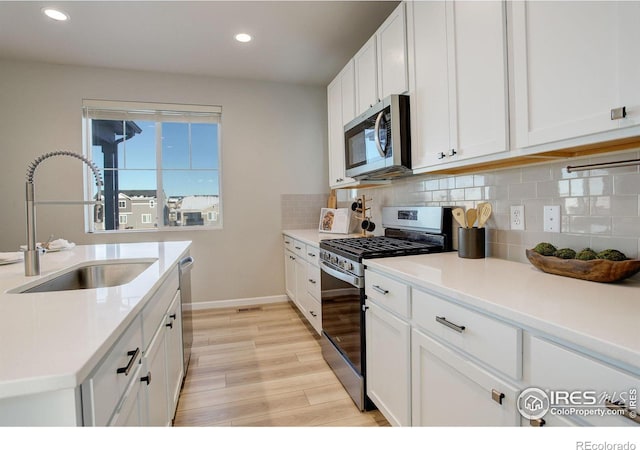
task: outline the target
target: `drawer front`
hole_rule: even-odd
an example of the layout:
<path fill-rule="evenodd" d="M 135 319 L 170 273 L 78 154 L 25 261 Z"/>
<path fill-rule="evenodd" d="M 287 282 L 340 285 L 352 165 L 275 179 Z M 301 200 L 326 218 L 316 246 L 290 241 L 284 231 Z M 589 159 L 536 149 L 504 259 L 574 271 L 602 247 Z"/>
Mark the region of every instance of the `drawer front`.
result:
<path fill-rule="evenodd" d="M 142 311 L 143 345 L 143 353 L 147 349 L 158 327 L 164 319 L 164 317 L 179 287 L 178 270 L 176 266 L 171 272 L 167 279 L 165 280 L 154 294 Z"/>
<path fill-rule="evenodd" d="M 293 240 L 293 244 L 292 242 L 293 247 L 291 250 L 292 252 L 306 260 L 307 259 L 306 250 L 306 245 L 300 241 L 296 240 Z"/>
<path fill-rule="evenodd" d="M 87 394 L 91 404 L 90 411 L 85 411 L 85 421 L 94 426 L 103 426 L 107 425 L 117 406 L 123 394 L 131 382 L 137 383 L 137 375 L 142 356 L 142 336 L 139 318 L 136 318 L 99 365 L 87 383 L 83 383 L 83 397 Z"/>
<path fill-rule="evenodd" d="M 413 301 L 413 319 L 415 324 L 443 340 L 466 352 L 507 375 L 515 379 L 520 379 L 522 374 L 522 333 L 520 329 L 453 303 L 424 292 L 414 289 L 412 293 Z"/>
<path fill-rule="evenodd" d="M 311 325 L 316 331 L 319 335 L 322 331 L 321 314 L 321 303 L 313 297 L 307 292 L 304 296 L 304 309 L 303 313 Z"/>
<path fill-rule="evenodd" d="M 367 298 L 390 310 L 404 318 L 409 318 L 410 314 L 410 290 L 409 286 L 380 274 L 367 270 L 365 273 L 365 293 Z"/>
<path fill-rule="evenodd" d="M 318 247 L 307 244 L 306 247 L 305 257 L 309 263 L 313 264 L 319 267 L 320 263 L 320 261 L 319 256 L 320 252 Z"/>
<path fill-rule="evenodd" d="M 638 406 L 640 386 L 640 378 L 585 355 L 540 338 L 531 337 L 528 355 L 531 385 L 555 393 L 550 399 L 551 406 L 566 411 L 564 408 L 574 407 L 585 410 L 584 414 L 577 413 L 567 416 L 581 422 L 596 426 L 640 426 L 639 422 L 620 414 L 625 411 L 618 410 L 618 415 L 607 407 L 606 400 L 623 402 L 626 408 L 636 413 L 627 414 L 637 419 L 640 414 L 640 406 Z M 564 392 L 573 393 L 573 399 L 566 399 Z M 550 411 L 545 418 L 550 415 L 554 411 Z M 588 413 L 589 410 L 596 413 Z"/>
<path fill-rule="evenodd" d="M 294 251 L 294 245 L 295 239 L 287 235 L 284 235 L 283 238 L 284 248 L 292 252 Z"/>
<path fill-rule="evenodd" d="M 311 264 L 307 264 L 307 292 L 311 295 L 319 302 L 321 298 L 320 277 L 321 278 L 320 268 Z"/>

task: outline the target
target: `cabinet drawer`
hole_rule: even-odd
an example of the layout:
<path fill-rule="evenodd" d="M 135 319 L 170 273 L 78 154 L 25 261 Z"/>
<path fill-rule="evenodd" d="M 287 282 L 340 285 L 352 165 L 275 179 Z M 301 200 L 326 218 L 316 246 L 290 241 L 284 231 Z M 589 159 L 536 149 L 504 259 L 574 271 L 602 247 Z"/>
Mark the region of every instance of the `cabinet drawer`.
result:
<path fill-rule="evenodd" d="M 321 277 L 320 268 L 311 264 L 307 264 L 307 290 L 316 300 L 320 301 L 321 297 L 320 278 Z"/>
<path fill-rule="evenodd" d="M 155 292 L 152 297 L 145 306 L 142 312 L 143 346 L 143 353 L 147 349 L 160 323 L 164 320 L 164 316 L 170 305 L 179 286 L 178 275 L 178 268 L 176 267 L 171 272 L 168 277 Z"/>
<path fill-rule="evenodd" d="M 368 299 L 372 300 L 405 318 L 410 317 L 410 290 L 409 286 L 380 274 L 366 270 L 365 275 L 365 293 Z"/>
<path fill-rule="evenodd" d="M 286 249 L 293 252 L 295 239 L 287 235 L 284 235 L 283 237 L 283 241 L 285 249 Z"/>
<path fill-rule="evenodd" d="M 453 303 L 414 289 L 412 293 L 413 301 L 413 320 L 420 327 L 445 341 L 470 354 L 514 379 L 520 379 L 522 372 L 522 334 L 520 329 Z"/>
<path fill-rule="evenodd" d="M 102 363 L 98 365 L 95 371 L 88 381 L 82 385 L 83 397 L 89 399 L 89 406 L 84 412 L 86 425 L 103 426 L 107 425 L 127 387 L 133 382 L 138 382 L 134 378 L 138 373 L 142 355 L 142 336 L 139 318 L 137 317 L 108 353 Z"/>
<path fill-rule="evenodd" d="M 318 247 L 310 245 L 306 245 L 305 257 L 309 263 L 313 264 L 319 267 L 320 263 L 319 254 L 320 254 L 319 249 Z"/>
<path fill-rule="evenodd" d="M 640 378 L 608 365 L 605 363 L 537 337 L 531 337 L 530 342 L 528 360 L 530 364 L 530 377 L 531 385 L 546 390 L 557 392 L 560 396 L 566 392 L 573 393 L 573 400 L 557 396 L 555 401 L 551 401 L 552 407 L 574 407 L 599 412 L 609 412 L 604 400 L 623 401 L 625 407 L 635 411 L 636 419 L 640 411 L 638 395 L 640 388 Z M 623 426 L 640 425 L 640 423 L 621 415 L 576 414 L 568 416 L 595 426 Z M 635 394 L 635 407 L 631 407 L 633 400 Z"/>

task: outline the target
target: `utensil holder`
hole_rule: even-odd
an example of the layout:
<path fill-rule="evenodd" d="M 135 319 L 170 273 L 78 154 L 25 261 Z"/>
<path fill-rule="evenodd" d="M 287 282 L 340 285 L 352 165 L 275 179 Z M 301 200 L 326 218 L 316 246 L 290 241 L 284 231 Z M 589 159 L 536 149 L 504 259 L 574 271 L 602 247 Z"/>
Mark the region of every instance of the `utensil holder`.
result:
<path fill-rule="evenodd" d="M 458 230 L 458 256 L 462 258 L 477 259 L 485 257 L 485 228 L 468 228 L 460 227 Z"/>

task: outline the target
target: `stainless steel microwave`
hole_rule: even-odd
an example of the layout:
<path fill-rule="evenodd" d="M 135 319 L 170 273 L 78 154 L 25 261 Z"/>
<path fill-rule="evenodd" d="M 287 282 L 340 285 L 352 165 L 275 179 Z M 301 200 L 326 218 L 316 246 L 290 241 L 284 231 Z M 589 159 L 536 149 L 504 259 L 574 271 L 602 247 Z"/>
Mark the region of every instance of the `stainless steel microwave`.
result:
<path fill-rule="evenodd" d="M 345 126 L 345 175 L 357 179 L 384 179 L 411 174 L 410 122 L 409 105 L 409 97 L 405 95 L 391 95 L 372 107 Z"/>

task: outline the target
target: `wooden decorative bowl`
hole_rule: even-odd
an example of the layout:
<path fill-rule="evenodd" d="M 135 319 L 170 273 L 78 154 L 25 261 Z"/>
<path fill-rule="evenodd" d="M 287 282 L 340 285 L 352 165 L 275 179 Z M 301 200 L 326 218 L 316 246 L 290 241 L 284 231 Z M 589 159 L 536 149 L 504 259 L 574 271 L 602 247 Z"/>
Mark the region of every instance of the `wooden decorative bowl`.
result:
<path fill-rule="evenodd" d="M 586 261 L 574 259 L 564 259 L 552 256 L 544 256 L 530 249 L 526 249 L 526 255 L 532 265 L 541 270 L 548 273 L 591 281 L 608 283 L 622 280 L 640 272 L 640 260 L 637 259 L 633 260 L 615 261 L 600 259 Z"/>

